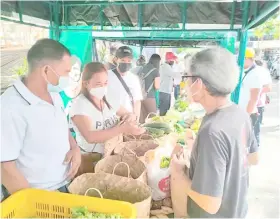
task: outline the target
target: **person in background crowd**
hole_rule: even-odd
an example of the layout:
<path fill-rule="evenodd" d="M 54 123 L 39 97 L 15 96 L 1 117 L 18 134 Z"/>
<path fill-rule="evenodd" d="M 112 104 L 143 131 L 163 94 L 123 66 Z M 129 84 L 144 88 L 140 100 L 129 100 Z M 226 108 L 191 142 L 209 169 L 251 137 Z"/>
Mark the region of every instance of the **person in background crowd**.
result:
<path fill-rule="evenodd" d="M 171 102 L 171 96 L 173 88 L 173 82 L 175 75 L 173 70 L 172 67 L 174 63 L 177 58 L 174 54 L 173 52 L 167 52 L 165 58 L 165 63 L 161 65 L 160 70 L 160 87 L 159 92 L 160 90 L 159 97 L 160 104 L 159 108 L 160 112 L 160 116 L 164 116 L 170 108 Z"/>
<path fill-rule="evenodd" d="M 160 77 L 159 72 L 161 57 L 157 54 L 153 54 L 150 59 L 147 65 L 144 66 L 142 71 L 141 72 L 142 76 L 144 79 L 145 92 L 147 92 L 147 94 L 146 98 L 142 101 L 141 106 L 141 110 L 140 123 L 144 123 L 147 116 L 151 113 L 152 113 L 156 114 L 157 110 L 155 95 L 156 90 L 158 90 L 160 86 Z"/>
<path fill-rule="evenodd" d="M 182 182 L 181 187 L 182 191 L 188 196 L 188 202 L 187 211 L 190 218 L 245 218 L 247 211 L 247 197 L 249 181 L 249 166 L 258 163 L 257 144 L 248 114 L 230 101 L 230 95 L 234 90 L 238 82 L 239 76 L 239 68 L 236 62 L 234 55 L 225 49 L 221 48 L 210 48 L 197 53 L 192 57 L 190 68 L 186 76 L 188 85 L 187 93 L 189 98 L 191 96 L 193 101 L 201 104 L 206 112 L 199 131 L 193 146 L 190 161 L 190 167 L 186 173 L 186 161 L 183 153 L 179 150 L 173 157 L 171 163 L 171 173 L 177 180 Z"/>
<path fill-rule="evenodd" d="M 271 91 L 272 85 L 272 81 L 270 73 L 266 66 L 266 65 L 267 64 L 260 60 L 256 60 L 256 64 L 262 68 L 262 71 L 260 71 L 261 75 L 261 80 L 263 84 L 263 88 L 262 88 L 257 106 L 258 107 L 259 119 L 259 123 L 262 124 L 263 124 L 263 114 L 265 109 L 265 105 L 269 103 L 270 101 L 269 97 L 268 97 L 267 93 Z"/>
<path fill-rule="evenodd" d="M 110 49 L 110 55 L 108 63 L 106 65 L 107 70 L 111 70 L 116 68 L 117 63 L 116 62 L 116 58 L 115 54 L 117 49 L 116 48 L 115 46 L 111 46 Z"/>
<path fill-rule="evenodd" d="M 82 64 L 80 59 L 76 56 L 74 54 L 71 58 L 72 67 L 70 72 L 69 75 L 69 79 L 64 82 L 65 83 L 65 88 L 64 90 L 59 92 L 60 95 L 62 99 L 64 107 L 64 110 L 66 114 L 68 122 L 69 122 L 69 126 L 72 136 L 75 137 L 75 133 L 73 129 L 71 119 L 69 119 L 69 110 L 71 107 L 73 98 L 77 97 L 80 92 L 81 88 L 81 83 L 82 79 L 81 74 L 81 68 Z"/>
<path fill-rule="evenodd" d="M 140 55 L 140 56 L 136 63 L 136 67 L 132 69 L 131 68 L 131 73 L 138 75 L 139 72 L 142 71 L 143 68 L 146 64 L 146 59 L 144 55 Z"/>
<path fill-rule="evenodd" d="M 174 76 L 174 97 L 176 101 L 180 95 L 180 84 L 182 80 L 182 74 L 184 70 L 182 69 L 178 60 L 178 58 L 177 58 L 173 66 Z"/>
<path fill-rule="evenodd" d="M 257 106 L 260 95 L 263 87 L 262 76 L 261 77 L 263 69 L 256 65 L 254 60 L 255 54 L 254 50 L 250 48 L 247 48 L 245 52 L 244 73 L 245 73 L 242 79 L 241 87 L 240 92 L 239 106 L 246 111 L 250 115 L 255 134 L 258 144 L 260 143 L 260 123 L 258 111 Z"/>
<path fill-rule="evenodd" d="M 58 190 L 62 192 L 67 192 L 67 185 L 70 179 L 74 177 L 80 165 L 81 159 L 80 150 L 69 131 L 68 124 L 60 97 L 58 93 L 48 93 L 48 84 L 60 87 L 64 77 L 68 77 L 68 75 L 71 70 L 71 56 L 69 50 L 64 46 L 58 42 L 50 39 L 41 39 L 34 44 L 27 53 L 28 69 L 27 75 L 15 82 L 13 86 L 7 89 L 1 97 L 1 124 L 3 128 L 1 130 L 1 171 L 3 191 L 5 197 L 20 190 L 28 188 L 36 188 L 50 190 Z"/>
<path fill-rule="evenodd" d="M 113 107 L 117 109 L 121 107 L 125 108 L 129 112 L 135 114 L 139 119 L 141 107 L 142 93 L 140 84 L 138 76 L 134 75 L 130 71 L 132 67 L 133 55 L 132 48 L 125 46 L 121 46 L 116 52 L 116 59 L 117 67 L 108 72 L 108 94 L 107 96 L 108 100 Z"/>
<path fill-rule="evenodd" d="M 137 117 L 122 108 L 115 110 L 106 99 L 108 80 L 108 74 L 106 68 L 103 64 L 97 62 L 93 62 L 86 65 L 83 74 L 81 94 L 75 99 L 70 110 L 70 115 L 74 125 L 74 130 L 76 134 L 76 139 L 82 151 L 82 163 L 78 174 L 93 172 L 94 168 L 94 163 L 101 159 L 104 152 L 104 143 L 109 140 L 123 133 L 128 134 L 137 135 L 141 134 L 145 131 L 138 127 L 135 122 Z M 119 121 L 117 115 L 126 121 L 122 125 L 118 125 Z"/>

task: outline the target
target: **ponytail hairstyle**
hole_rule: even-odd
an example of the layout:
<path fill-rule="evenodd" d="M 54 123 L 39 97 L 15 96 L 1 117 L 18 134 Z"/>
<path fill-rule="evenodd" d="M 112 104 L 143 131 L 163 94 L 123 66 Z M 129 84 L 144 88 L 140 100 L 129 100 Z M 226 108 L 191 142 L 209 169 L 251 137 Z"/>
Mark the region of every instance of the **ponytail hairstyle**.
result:
<path fill-rule="evenodd" d="M 96 104 L 94 103 L 90 97 L 90 94 L 87 88 L 86 87 L 86 82 L 87 82 L 94 76 L 92 75 L 99 73 L 104 72 L 108 73 L 107 72 L 106 66 L 99 62 L 91 62 L 87 64 L 86 65 L 83 72 L 82 79 L 82 86 L 81 93 L 97 108 L 98 108 Z M 103 98 L 104 103 L 108 106 L 107 107 L 110 109 L 112 108 L 106 99 L 105 95 Z"/>

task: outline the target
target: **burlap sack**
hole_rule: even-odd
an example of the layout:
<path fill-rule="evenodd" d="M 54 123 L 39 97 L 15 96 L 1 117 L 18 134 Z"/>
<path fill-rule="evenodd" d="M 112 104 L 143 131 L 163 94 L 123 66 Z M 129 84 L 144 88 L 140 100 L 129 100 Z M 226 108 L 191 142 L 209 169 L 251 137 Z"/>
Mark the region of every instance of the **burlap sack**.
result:
<path fill-rule="evenodd" d="M 124 154 L 130 151 L 134 153 L 136 156 L 140 157 L 144 156 L 147 151 L 152 150 L 158 147 L 160 145 L 154 140 L 136 140 L 138 141 L 133 141 L 125 142 L 118 144 L 116 148 L 114 150 L 114 154 Z M 125 151 L 122 149 L 129 149 Z"/>
<path fill-rule="evenodd" d="M 105 141 L 104 150 L 104 157 L 106 157 L 112 155 L 113 152 L 115 147 L 120 143 L 123 142 L 123 135 L 118 135 L 120 136 L 117 136 L 111 139 L 106 142 Z"/>
<path fill-rule="evenodd" d="M 88 173 L 82 175 L 78 177 L 70 184 L 68 188 L 70 193 L 80 195 L 85 195 L 86 191 L 91 188 L 94 188 L 99 190 L 104 198 L 107 199 L 117 200 L 124 201 L 134 204 L 137 209 L 137 218 L 149 218 L 150 213 L 151 201 L 151 189 L 147 185 L 140 181 L 129 178 L 103 173 Z M 95 191 L 89 191 L 87 194 L 88 196 L 99 197 L 101 196 Z"/>
<path fill-rule="evenodd" d="M 94 173 L 94 168 L 97 162 L 102 159 L 102 154 L 96 153 L 82 153 L 81 156 L 81 164 L 76 175 L 76 177 L 81 175 L 85 173 Z"/>
<path fill-rule="evenodd" d="M 100 161 L 99 161 L 95 167 L 95 172 L 97 173 L 101 172 L 114 174 L 119 176 L 128 177 L 147 183 L 147 171 L 145 166 L 143 162 L 136 156 L 132 154 L 120 155 L 121 154 L 117 155 L 114 155 L 106 157 Z"/>
<path fill-rule="evenodd" d="M 123 138 L 123 142 L 127 142 L 139 140 L 151 140 L 155 139 L 150 135 L 145 133 L 144 134 L 136 136 L 134 135 L 124 135 Z"/>

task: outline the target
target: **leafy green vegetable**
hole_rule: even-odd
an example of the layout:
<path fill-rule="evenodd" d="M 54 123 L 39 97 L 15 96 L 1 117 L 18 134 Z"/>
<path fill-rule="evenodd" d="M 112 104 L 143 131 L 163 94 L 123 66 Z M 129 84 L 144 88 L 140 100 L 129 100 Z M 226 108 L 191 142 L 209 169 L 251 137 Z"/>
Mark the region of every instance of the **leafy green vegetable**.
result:
<path fill-rule="evenodd" d="M 177 123 L 177 122 L 182 120 L 183 119 L 181 113 L 177 111 L 174 109 L 170 109 L 167 113 L 165 117 L 169 119 L 171 121 L 169 122 L 176 123 Z"/>
<path fill-rule="evenodd" d="M 154 138 L 158 138 L 164 136 L 165 132 L 163 129 L 154 128 L 148 127 L 146 127 L 147 133 L 153 137 Z"/>
<path fill-rule="evenodd" d="M 179 134 L 185 132 L 185 128 L 181 125 L 179 123 L 175 123 L 174 126 L 174 128 L 175 132 Z"/>
<path fill-rule="evenodd" d="M 162 168 L 168 168 L 170 164 L 171 159 L 169 158 L 171 157 L 162 157 L 160 163 L 160 168 L 164 169 Z"/>
<path fill-rule="evenodd" d="M 175 102 L 174 107 L 175 109 L 180 112 L 185 112 L 188 108 L 189 105 L 186 101 L 179 99 Z"/>
<path fill-rule="evenodd" d="M 113 214 L 97 213 L 93 213 L 89 212 L 87 208 L 85 207 L 76 207 L 71 209 L 72 213 L 72 218 L 76 218 L 93 219 L 101 218 L 116 219 L 120 219 L 122 218 L 120 214 Z"/>

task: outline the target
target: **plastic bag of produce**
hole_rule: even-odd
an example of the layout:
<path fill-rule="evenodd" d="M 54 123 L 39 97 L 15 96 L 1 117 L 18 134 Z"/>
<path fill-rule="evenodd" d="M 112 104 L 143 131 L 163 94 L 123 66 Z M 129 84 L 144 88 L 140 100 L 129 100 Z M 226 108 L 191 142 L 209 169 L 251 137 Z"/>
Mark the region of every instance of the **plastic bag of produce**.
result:
<path fill-rule="evenodd" d="M 78 177 L 70 184 L 68 188 L 70 193 L 80 195 L 85 195 L 86 191 L 88 196 L 100 197 L 100 194 L 95 189 L 99 190 L 104 199 L 118 200 L 128 202 L 133 204 L 137 209 L 137 218 L 149 218 L 150 213 L 151 201 L 151 189 L 144 183 L 130 178 L 104 173 L 87 173 L 89 174 L 84 174 Z M 86 190 L 91 189 L 90 192 Z"/>
<path fill-rule="evenodd" d="M 146 155 L 146 161 L 148 181 L 148 185 L 151 187 L 152 191 L 152 199 L 156 201 L 166 199 L 164 198 L 170 197 L 170 160 L 173 149 L 173 147 L 172 146 L 168 144 L 168 146 L 162 146 L 154 150 L 153 153 L 150 153 Z"/>
<path fill-rule="evenodd" d="M 123 155 L 119 154 L 120 155 L 114 155 L 106 157 L 100 161 L 99 161 L 95 167 L 95 172 L 97 173 L 102 172 L 107 173 L 111 173 L 119 176 L 128 177 L 139 180 L 145 183 L 147 183 L 147 171 L 145 166 L 143 162 L 136 156 L 132 154 L 127 154 Z"/>
<path fill-rule="evenodd" d="M 105 141 L 104 150 L 104 157 L 106 157 L 112 155 L 113 152 L 115 148 L 119 143 L 123 142 L 123 135 L 118 135 L 120 136 L 117 136 L 111 139 L 106 142 Z"/>

